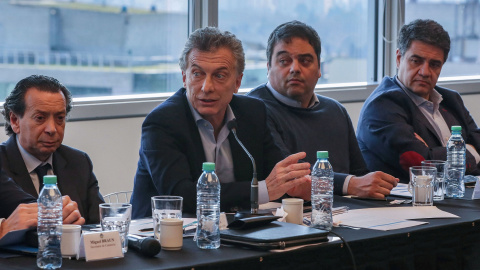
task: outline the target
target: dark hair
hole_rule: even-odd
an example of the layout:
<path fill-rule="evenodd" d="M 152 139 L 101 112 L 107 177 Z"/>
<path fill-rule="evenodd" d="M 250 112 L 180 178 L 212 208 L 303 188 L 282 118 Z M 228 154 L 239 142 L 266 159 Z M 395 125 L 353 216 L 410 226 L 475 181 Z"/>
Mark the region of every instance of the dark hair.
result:
<path fill-rule="evenodd" d="M 398 48 L 402 57 L 409 48 L 410 48 L 412 41 L 420 41 L 437 47 L 443 50 L 444 54 L 444 62 L 447 60 L 450 49 L 450 38 L 447 31 L 445 31 L 443 27 L 435 21 L 429 19 L 425 20 L 417 19 L 403 26 L 400 30 L 398 40 Z"/>
<path fill-rule="evenodd" d="M 35 88 L 41 91 L 48 92 L 56 93 L 61 91 L 65 97 L 66 103 L 66 111 L 68 115 L 72 107 L 72 101 L 71 94 L 68 89 L 64 86 L 56 79 L 51 77 L 40 75 L 32 75 L 21 80 L 17 83 L 15 87 L 5 100 L 3 105 L 4 109 L 1 113 L 4 115 L 5 123 L 5 128 L 7 135 L 11 135 L 14 133 L 10 122 L 10 112 L 14 113 L 21 117 L 23 117 L 26 108 L 25 101 L 25 95 L 28 90 L 32 88 Z"/>
<path fill-rule="evenodd" d="M 182 71 L 186 71 L 188 54 L 194 49 L 207 52 L 214 51 L 220 48 L 227 48 L 231 50 L 237 62 L 236 64 L 236 68 L 239 74 L 243 73 L 245 66 L 245 56 L 241 41 L 233 34 L 227 31 L 222 31 L 215 27 L 205 27 L 194 31 L 189 37 L 186 43 L 181 56 L 179 60 L 179 64 Z"/>
<path fill-rule="evenodd" d="M 294 20 L 294 21 L 287 22 L 280 25 L 271 33 L 268 39 L 266 54 L 268 60 L 268 64 L 271 65 L 271 60 L 274 47 L 278 42 L 283 41 L 290 41 L 292 38 L 297 37 L 308 41 L 313 48 L 317 56 L 319 66 L 320 65 L 321 43 L 320 37 L 316 31 L 310 26 L 302 22 Z"/>

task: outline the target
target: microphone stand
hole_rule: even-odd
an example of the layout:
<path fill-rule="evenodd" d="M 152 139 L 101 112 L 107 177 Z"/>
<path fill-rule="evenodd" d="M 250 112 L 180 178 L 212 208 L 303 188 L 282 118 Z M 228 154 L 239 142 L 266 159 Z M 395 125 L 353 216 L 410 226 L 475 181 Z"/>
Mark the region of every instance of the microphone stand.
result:
<path fill-rule="evenodd" d="M 253 157 L 239 139 L 236 132 L 236 127 L 237 125 L 235 120 L 228 122 L 227 126 L 233 134 L 236 140 L 250 159 L 252 163 L 253 169 L 253 174 L 251 184 L 251 194 L 250 198 L 251 204 L 251 209 L 250 213 L 256 215 L 258 214 L 259 205 L 258 200 L 259 195 L 258 194 L 258 183 L 256 165 L 255 161 Z"/>

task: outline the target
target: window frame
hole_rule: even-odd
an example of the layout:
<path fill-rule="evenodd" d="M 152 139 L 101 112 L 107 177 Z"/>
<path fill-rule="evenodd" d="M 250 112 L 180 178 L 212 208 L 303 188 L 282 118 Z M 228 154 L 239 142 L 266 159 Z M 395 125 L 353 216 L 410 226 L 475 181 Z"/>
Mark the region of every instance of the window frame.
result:
<path fill-rule="evenodd" d="M 368 34 L 370 47 L 367 57 L 367 82 L 357 83 L 331 84 L 318 84 L 315 89 L 316 93 L 335 99 L 343 103 L 363 102 L 378 85 L 384 76 L 393 76 L 396 72 L 395 54 L 396 50 L 395 39 L 399 29 L 403 25 L 405 16 L 405 0 L 394 0 L 390 1 L 371 1 L 368 10 L 368 29 L 373 29 Z M 67 121 L 80 121 L 138 117 L 145 117 L 148 113 L 174 93 L 177 89 L 172 89 L 173 92 L 148 94 L 79 98 L 73 98 L 73 107 Z M 191 33 L 196 29 L 207 26 L 218 26 L 218 0 L 189 0 L 188 29 L 187 33 Z M 438 85 L 457 90 L 460 94 L 480 94 L 480 75 L 476 76 L 446 77 L 440 77 Z M 244 94 L 251 89 L 240 89 L 239 93 Z M 5 125 L 2 118 L 0 125 Z"/>

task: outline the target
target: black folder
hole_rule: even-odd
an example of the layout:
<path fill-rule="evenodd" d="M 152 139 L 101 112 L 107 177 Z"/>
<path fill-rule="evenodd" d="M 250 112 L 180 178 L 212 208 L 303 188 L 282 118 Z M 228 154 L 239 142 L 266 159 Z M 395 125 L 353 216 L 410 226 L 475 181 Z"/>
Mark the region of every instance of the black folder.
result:
<path fill-rule="evenodd" d="M 228 243 L 260 249 L 268 250 L 269 249 L 283 249 L 287 247 L 328 241 L 328 231 L 317 229 L 295 224 L 275 221 L 267 225 L 260 227 L 240 230 L 234 229 L 221 230 L 220 234 L 222 243 Z"/>

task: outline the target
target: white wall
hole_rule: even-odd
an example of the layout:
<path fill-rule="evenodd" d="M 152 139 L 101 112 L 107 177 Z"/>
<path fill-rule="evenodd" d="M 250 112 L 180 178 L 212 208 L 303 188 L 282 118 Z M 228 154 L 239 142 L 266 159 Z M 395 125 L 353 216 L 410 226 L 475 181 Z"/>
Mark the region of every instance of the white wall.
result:
<path fill-rule="evenodd" d="M 72 122 L 67 123 L 64 142 L 65 144 L 87 152 L 91 158 L 94 165 L 94 171 L 99 181 L 100 191 L 104 195 L 111 192 L 123 190 L 131 190 L 138 160 L 138 151 L 140 143 L 141 125 L 144 118 L 131 118 L 107 120 Z M 467 95 L 463 98 L 466 105 L 476 122 L 480 124 L 480 105 L 480 95 Z M 357 124 L 362 103 L 346 103 L 345 106 L 349 113 L 355 128 Z M 6 141 L 7 137 L 3 132 L 0 136 L 0 141 Z"/>

